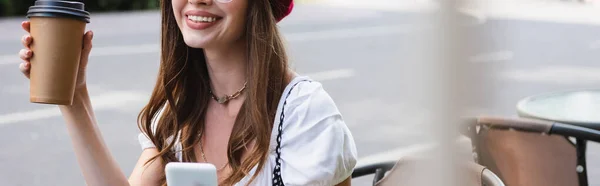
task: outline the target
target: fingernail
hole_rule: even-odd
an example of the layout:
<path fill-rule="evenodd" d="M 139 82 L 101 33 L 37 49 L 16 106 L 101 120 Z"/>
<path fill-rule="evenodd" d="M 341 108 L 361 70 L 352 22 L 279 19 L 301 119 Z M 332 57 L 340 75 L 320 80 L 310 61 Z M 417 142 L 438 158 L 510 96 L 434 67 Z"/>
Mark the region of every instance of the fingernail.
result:
<path fill-rule="evenodd" d="M 89 33 L 90 31 L 90 36 L 93 40 L 94 33 L 93 35 L 93 31 L 90 30 Z"/>
<path fill-rule="evenodd" d="M 27 54 L 29 57 L 32 53 L 32 51 L 30 50 L 29 51 L 28 49 Z"/>

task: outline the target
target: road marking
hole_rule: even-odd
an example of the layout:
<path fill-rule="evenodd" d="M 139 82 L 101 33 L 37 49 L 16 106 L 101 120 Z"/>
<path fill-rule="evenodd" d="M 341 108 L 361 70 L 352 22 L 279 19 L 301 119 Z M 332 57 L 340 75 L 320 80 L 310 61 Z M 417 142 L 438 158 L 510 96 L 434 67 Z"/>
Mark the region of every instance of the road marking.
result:
<path fill-rule="evenodd" d="M 351 69 L 341 69 L 337 70 L 333 70 L 320 72 L 308 74 L 306 75 L 313 79 L 317 81 L 323 81 L 339 79 L 347 78 L 355 76 L 355 71 Z"/>
<path fill-rule="evenodd" d="M 514 80 L 519 82 L 534 83 L 562 84 L 574 85 L 591 84 L 600 83 L 600 67 L 578 66 L 548 66 L 544 67 L 531 69 L 519 69 L 509 70 L 501 73 L 500 75 L 502 78 Z"/>
<path fill-rule="evenodd" d="M 90 53 L 90 57 L 116 56 L 123 55 L 143 54 L 150 53 L 156 53 L 160 51 L 160 46 L 157 44 L 143 44 L 139 45 L 133 45 L 119 46 L 99 47 L 93 48 L 92 52 Z M 5 55 L 0 55 L 0 66 L 20 63 L 22 60 L 19 59 L 17 53 L 13 54 Z"/>
<path fill-rule="evenodd" d="M 473 63 L 483 63 L 496 62 L 509 61 L 513 59 L 515 54 L 511 51 L 496 51 L 494 52 L 483 53 L 470 57 L 468 60 Z"/>
<path fill-rule="evenodd" d="M 359 158 L 356 167 L 367 165 L 379 162 L 396 161 L 403 157 L 410 155 L 415 155 L 426 152 L 436 147 L 433 143 L 425 143 L 421 144 L 418 144 L 405 147 L 398 148 L 387 151 L 366 156 L 366 157 Z M 463 153 L 467 152 L 470 156 L 471 146 L 471 142 L 469 138 L 463 136 L 457 139 L 457 143 L 459 148 L 455 149 Z"/>
<path fill-rule="evenodd" d="M 526 2 L 522 1 L 487 1 L 490 3 L 482 3 L 483 7 L 481 7 L 485 15 L 491 18 L 509 20 L 520 20 L 535 21 L 555 23 L 580 24 L 595 25 L 600 24 L 600 19 L 597 19 L 600 14 L 599 8 L 592 6 L 586 6 L 576 3 L 567 3 L 556 1 L 530 1 Z M 570 13 L 557 14 L 557 12 L 568 12 Z"/>
<path fill-rule="evenodd" d="M 393 0 L 371 0 L 367 1 L 355 0 L 318 0 L 320 1 L 315 1 L 311 4 L 317 4 L 322 5 L 339 8 L 358 8 L 362 9 L 383 10 L 388 11 L 411 12 L 416 12 L 429 11 L 439 7 L 438 3 L 431 0 L 413 0 L 409 1 Z"/>
<path fill-rule="evenodd" d="M 159 52 L 160 48 L 159 44 L 144 44 L 140 45 L 118 46 L 107 47 L 97 48 L 93 49 L 93 50 L 90 54 L 91 57 L 112 56 L 140 54 Z"/>
<path fill-rule="evenodd" d="M 18 56 L 18 52 L 13 53 L 15 54 L 0 55 L 0 66 L 3 65 L 16 64 L 21 62 L 21 61 Z"/>
<path fill-rule="evenodd" d="M 406 33 L 410 33 L 421 30 L 426 29 L 424 26 L 399 25 L 397 26 L 382 26 L 362 28 L 345 29 L 341 29 L 320 31 L 297 33 L 290 33 L 284 35 L 286 39 L 291 42 L 313 41 L 316 40 L 341 39 L 349 38 L 366 37 Z"/>
<path fill-rule="evenodd" d="M 160 51 L 159 44 L 143 44 L 141 45 L 115 46 L 107 47 L 102 47 L 94 48 L 90 54 L 90 57 L 115 56 L 124 55 L 140 54 L 151 53 Z M 4 65 L 15 64 L 22 62 L 18 57 L 17 53 L 13 54 L 5 55 L 0 55 L 0 65 Z"/>
<path fill-rule="evenodd" d="M 114 91 L 95 96 L 91 96 L 91 100 L 95 111 L 116 109 L 119 108 L 137 104 L 142 104 L 148 101 L 149 95 L 140 92 L 130 91 Z M 0 115 L 0 126 L 21 122 L 38 120 L 61 116 L 60 110 L 56 107 L 50 107 L 52 108 L 47 108 L 21 112 L 12 113 Z M 303 74 L 317 81 L 323 81 L 348 78 L 354 76 L 355 74 L 354 70 L 350 69 L 336 69 L 338 70 L 333 70 L 313 73 Z"/>
<path fill-rule="evenodd" d="M 600 40 L 597 40 L 589 44 L 589 49 L 593 50 L 600 49 Z"/>
<path fill-rule="evenodd" d="M 466 15 L 473 17 L 476 21 L 475 23 L 478 24 L 483 24 L 487 22 L 488 18 L 484 13 L 476 8 L 457 8 L 457 11 Z"/>
<path fill-rule="evenodd" d="M 383 26 L 363 28 L 342 29 L 308 32 L 284 34 L 285 39 L 290 42 L 303 42 L 319 40 L 342 39 L 348 38 L 369 37 L 404 33 L 408 33 L 420 30 L 425 28 L 414 26 L 407 25 L 403 26 Z M 116 56 L 125 55 L 156 53 L 160 52 L 160 44 L 141 44 L 139 45 L 109 46 L 105 47 L 97 47 L 93 48 L 90 57 Z M 5 65 L 17 64 L 22 61 L 18 58 L 17 51 L 13 54 L 0 55 L 0 66 Z"/>
<path fill-rule="evenodd" d="M 488 19 L 520 20 L 550 22 L 554 23 L 583 24 L 597 25 L 600 24 L 600 19 L 597 18 L 600 16 L 600 6 L 596 5 L 583 5 L 578 3 L 555 1 L 531 0 L 527 1 L 517 0 L 484 0 L 470 1 L 464 1 L 463 7 L 457 8 L 461 12 L 470 15 L 478 19 L 480 23 Z M 434 0 L 414 0 L 410 1 L 392 0 L 372 0 L 368 1 L 360 0 L 322 0 L 315 3 L 333 7 L 354 8 L 377 10 L 382 10 L 417 13 L 422 13 L 434 11 L 440 9 L 440 4 Z M 555 12 L 569 12 L 562 14 L 558 14 Z"/>
<path fill-rule="evenodd" d="M 133 103 L 137 103 L 141 102 L 146 101 L 147 96 L 141 93 L 128 91 L 117 91 L 91 97 L 92 104 L 94 105 L 94 110 L 105 110 L 112 109 L 129 105 Z M 0 115 L 0 126 L 18 122 L 29 121 L 44 119 L 54 117 L 62 115 L 60 111 L 56 106 L 51 108 L 47 108 L 30 111 L 12 113 L 8 114 Z"/>

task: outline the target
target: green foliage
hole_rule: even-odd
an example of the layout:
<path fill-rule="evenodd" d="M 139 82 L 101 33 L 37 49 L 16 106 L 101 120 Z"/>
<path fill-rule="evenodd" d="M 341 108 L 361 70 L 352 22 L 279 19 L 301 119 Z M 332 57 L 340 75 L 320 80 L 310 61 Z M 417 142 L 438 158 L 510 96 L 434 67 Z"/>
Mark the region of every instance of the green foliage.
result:
<path fill-rule="evenodd" d="M 9 0 L 0 0 L 0 16 L 6 16 L 12 14 L 13 14 L 12 10 L 7 7 L 11 7 L 11 1 Z"/>
<path fill-rule="evenodd" d="M 29 6 L 33 4 L 36 0 L 0 0 L 0 16 L 20 15 L 24 15 L 27 11 Z"/>
<path fill-rule="evenodd" d="M 75 1 L 84 2 L 87 10 L 91 12 L 121 11 L 138 10 L 157 9 L 159 5 L 159 0 L 73 0 Z M 22 16 L 26 15 L 27 11 L 30 6 L 34 4 L 35 0 L 0 0 L 0 16 Z"/>

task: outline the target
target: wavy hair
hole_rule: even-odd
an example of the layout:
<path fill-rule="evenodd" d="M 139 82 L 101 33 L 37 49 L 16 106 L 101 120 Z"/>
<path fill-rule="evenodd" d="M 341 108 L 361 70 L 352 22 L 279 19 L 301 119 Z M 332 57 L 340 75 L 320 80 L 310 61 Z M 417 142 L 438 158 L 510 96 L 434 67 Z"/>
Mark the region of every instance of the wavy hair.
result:
<path fill-rule="evenodd" d="M 173 148 L 178 141 L 182 144 L 183 162 L 196 162 L 196 155 L 193 148 L 199 143 L 204 130 L 205 119 L 208 103 L 211 98 L 209 94 L 210 85 L 205 56 L 203 49 L 189 48 L 185 43 L 176 21 L 172 7 L 171 0 L 162 0 L 160 4 L 161 14 L 161 48 L 160 67 L 157 80 L 149 102 L 142 110 L 138 116 L 138 126 L 142 132 L 146 134 L 160 152 L 146 163 L 160 159 L 163 167 L 169 162 L 177 161 Z M 287 82 L 286 75 L 288 71 L 288 60 L 275 17 L 283 12 L 276 6 L 283 6 L 276 0 L 248 0 L 245 31 L 244 35 L 247 40 L 245 49 L 248 54 L 246 75 L 248 80 L 247 94 L 236 119 L 234 127 L 229 140 L 227 150 L 228 163 L 232 170 L 222 184 L 232 185 L 244 178 L 254 166 L 258 166 L 256 172 L 260 172 L 267 159 L 270 141 L 270 136 L 278 103 Z M 162 186 L 167 184 L 164 175 L 161 179 Z M 256 142 L 253 148 L 247 148 L 252 141 Z M 241 159 L 246 151 L 249 157 Z"/>

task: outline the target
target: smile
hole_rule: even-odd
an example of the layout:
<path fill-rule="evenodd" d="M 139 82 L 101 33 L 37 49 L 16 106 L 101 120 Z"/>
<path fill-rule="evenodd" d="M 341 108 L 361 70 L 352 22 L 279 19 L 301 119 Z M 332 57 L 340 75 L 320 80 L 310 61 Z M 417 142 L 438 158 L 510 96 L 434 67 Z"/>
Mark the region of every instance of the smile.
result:
<path fill-rule="evenodd" d="M 199 16 L 193 15 L 189 15 L 187 16 L 188 20 L 198 23 L 204 22 L 205 23 L 210 23 L 214 22 L 220 18 L 216 17 L 211 17 Z"/>
<path fill-rule="evenodd" d="M 216 25 L 220 22 L 223 18 L 215 14 L 213 14 L 209 12 L 197 10 L 191 10 L 186 12 L 185 13 L 186 19 L 186 23 L 187 27 L 196 30 L 202 30 L 207 29 Z"/>

